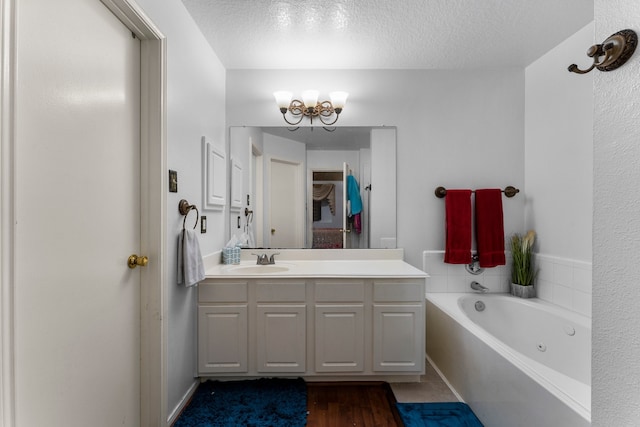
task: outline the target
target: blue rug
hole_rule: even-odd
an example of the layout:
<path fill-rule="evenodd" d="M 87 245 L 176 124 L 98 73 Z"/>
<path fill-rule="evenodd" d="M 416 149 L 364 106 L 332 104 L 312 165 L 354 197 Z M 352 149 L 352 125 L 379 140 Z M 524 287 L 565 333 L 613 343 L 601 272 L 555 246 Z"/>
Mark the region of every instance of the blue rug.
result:
<path fill-rule="evenodd" d="M 484 427 L 478 419 L 467 404 L 460 402 L 446 402 L 442 403 L 395 403 L 405 427 Z"/>
<path fill-rule="evenodd" d="M 173 427 L 221 427 L 254 426 L 293 427 L 306 425 L 307 407 L 306 383 L 301 379 L 259 379 L 253 380 L 224 382 L 220 381 L 208 381 L 200 384 L 191 401 L 173 425 Z"/>

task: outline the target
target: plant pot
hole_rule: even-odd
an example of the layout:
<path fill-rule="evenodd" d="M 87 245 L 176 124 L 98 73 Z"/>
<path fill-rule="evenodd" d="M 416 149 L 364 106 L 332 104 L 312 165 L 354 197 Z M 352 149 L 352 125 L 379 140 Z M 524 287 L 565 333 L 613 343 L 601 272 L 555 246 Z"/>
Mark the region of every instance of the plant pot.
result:
<path fill-rule="evenodd" d="M 512 283 L 510 285 L 510 293 L 515 296 L 522 298 L 531 298 L 536 296 L 535 289 L 533 285 L 528 285 L 528 286 Z"/>

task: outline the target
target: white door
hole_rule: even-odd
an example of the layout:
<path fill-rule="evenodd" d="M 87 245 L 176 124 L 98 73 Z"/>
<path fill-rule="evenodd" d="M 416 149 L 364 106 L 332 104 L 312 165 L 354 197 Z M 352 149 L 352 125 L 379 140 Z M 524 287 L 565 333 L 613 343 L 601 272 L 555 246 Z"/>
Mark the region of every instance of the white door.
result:
<path fill-rule="evenodd" d="M 140 268 L 127 268 L 127 258 L 140 250 L 140 41 L 99 1 L 73 0 L 44 1 L 26 0 L 19 2 L 17 17 L 17 47 L 15 202 L 15 417 L 17 427 L 44 426 L 140 426 Z"/>
<path fill-rule="evenodd" d="M 304 243 L 304 200 L 302 193 L 301 175 L 300 171 L 301 165 L 299 164 L 272 158 L 270 162 L 270 239 L 269 248 L 302 248 Z"/>

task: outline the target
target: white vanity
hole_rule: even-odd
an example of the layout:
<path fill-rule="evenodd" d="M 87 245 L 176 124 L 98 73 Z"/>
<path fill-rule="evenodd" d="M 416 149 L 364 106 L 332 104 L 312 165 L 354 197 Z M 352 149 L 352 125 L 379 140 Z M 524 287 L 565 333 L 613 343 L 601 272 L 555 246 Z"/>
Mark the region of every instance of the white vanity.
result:
<path fill-rule="evenodd" d="M 237 265 L 221 265 L 208 260 L 205 280 L 198 285 L 198 368 L 200 377 L 248 377 L 299 376 L 309 380 L 354 380 L 377 379 L 400 381 L 415 381 L 424 370 L 425 344 L 425 273 L 403 261 L 402 249 L 358 250 L 243 250 L 241 263 Z M 256 265 L 256 256 L 250 252 L 270 255 L 276 252 L 274 265 Z"/>

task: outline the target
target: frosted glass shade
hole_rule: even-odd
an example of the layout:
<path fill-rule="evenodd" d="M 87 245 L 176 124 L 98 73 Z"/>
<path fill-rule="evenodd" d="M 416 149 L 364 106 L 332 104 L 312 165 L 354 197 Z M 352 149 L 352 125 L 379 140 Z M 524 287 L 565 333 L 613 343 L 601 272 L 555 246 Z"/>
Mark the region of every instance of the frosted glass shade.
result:
<path fill-rule="evenodd" d="M 279 108 L 288 108 L 291 102 L 292 97 L 292 93 L 287 91 L 277 91 L 273 93 L 277 104 Z"/>
<path fill-rule="evenodd" d="M 335 91 L 337 92 L 331 92 L 329 95 L 334 109 L 340 108 L 340 109 L 344 108 L 348 96 L 348 92 L 339 91 Z"/>
<path fill-rule="evenodd" d="M 302 100 L 306 108 L 311 108 L 315 107 L 318 101 L 319 92 L 316 90 L 307 90 L 302 93 Z"/>

